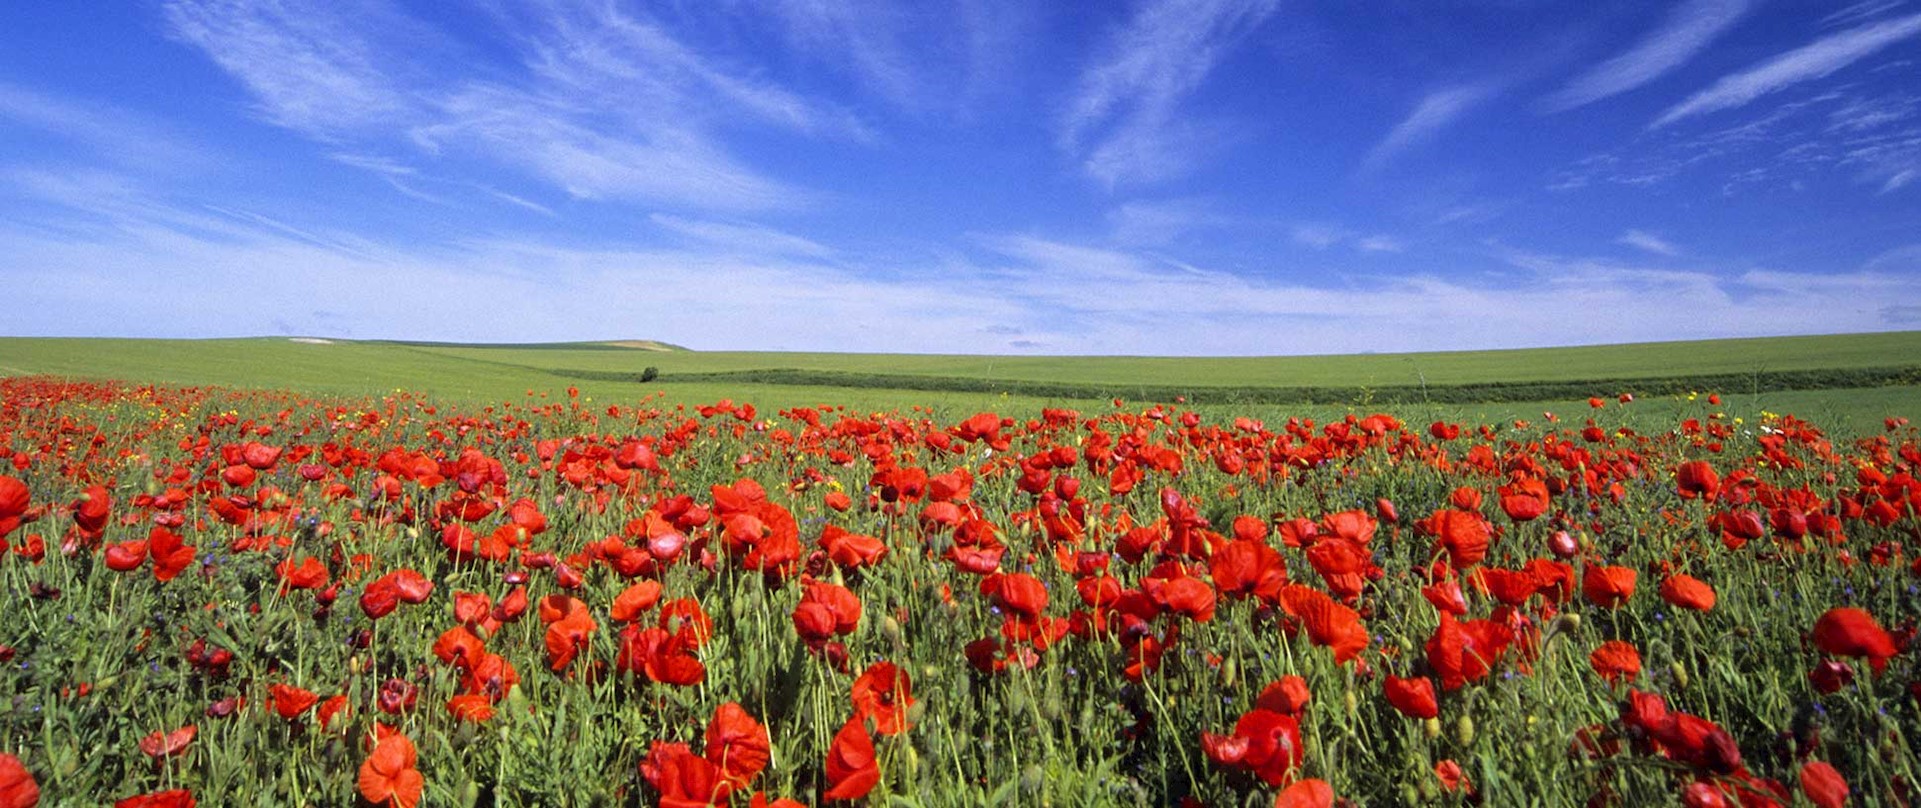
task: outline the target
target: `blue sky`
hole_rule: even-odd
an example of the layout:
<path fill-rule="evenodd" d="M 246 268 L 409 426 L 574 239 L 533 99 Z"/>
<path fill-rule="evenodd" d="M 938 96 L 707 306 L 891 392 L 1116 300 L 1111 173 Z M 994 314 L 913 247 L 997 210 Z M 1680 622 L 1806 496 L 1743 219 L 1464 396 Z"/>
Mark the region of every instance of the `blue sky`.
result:
<path fill-rule="evenodd" d="M 1139 0 L 1044 4 L 1018 0 L 667 0 L 651 3 L 157 0 L 149 3 L 0 3 L 0 334 L 182 337 L 273 334 L 484 341 L 657 338 L 703 349 L 1235 355 L 1453 349 L 1921 328 L 1921 2 L 1498 0 Z"/>

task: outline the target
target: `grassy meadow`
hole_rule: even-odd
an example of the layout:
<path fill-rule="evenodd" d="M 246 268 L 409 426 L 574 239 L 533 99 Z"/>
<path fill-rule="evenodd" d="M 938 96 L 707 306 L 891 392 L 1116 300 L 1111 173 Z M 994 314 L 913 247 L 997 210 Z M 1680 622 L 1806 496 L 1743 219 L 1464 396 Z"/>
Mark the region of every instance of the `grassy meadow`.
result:
<path fill-rule="evenodd" d="M 321 344 L 278 338 L 179 340 L 0 338 L 0 374 L 295 390 L 317 395 L 361 396 L 408 390 L 473 404 L 523 400 L 529 391 L 552 395 L 572 386 L 601 401 L 631 401 L 652 395 L 668 403 L 695 404 L 730 399 L 772 410 L 829 403 L 872 412 L 923 406 L 941 411 L 1079 404 L 1119 397 L 1130 400 L 1189 398 L 1198 409 L 1320 417 L 1385 405 L 1466 420 L 1510 420 L 1571 411 L 1589 396 L 1637 392 L 1655 409 L 1685 391 L 1720 392 L 1737 411 L 1814 412 L 1836 427 L 1871 429 L 1886 417 L 1921 412 L 1921 384 L 1888 384 L 1879 369 L 1921 368 L 1921 332 L 1721 340 L 1514 350 L 1290 357 L 1053 357 L 692 351 L 650 341 L 505 345 L 338 341 Z M 1517 398 L 1487 393 L 1497 386 L 1544 382 L 1546 395 Z M 1768 390 L 1738 376 L 1795 373 Z M 1050 394 L 1022 393 L 1022 385 L 1047 384 Z M 1299 400 L 1285 394 L 1310 387 L 1319 393 Z M 637 381 L 649 367 L 660 375 L 650 384 Z M 1245 396 L 1216 395 L 1231 388 Z"/>

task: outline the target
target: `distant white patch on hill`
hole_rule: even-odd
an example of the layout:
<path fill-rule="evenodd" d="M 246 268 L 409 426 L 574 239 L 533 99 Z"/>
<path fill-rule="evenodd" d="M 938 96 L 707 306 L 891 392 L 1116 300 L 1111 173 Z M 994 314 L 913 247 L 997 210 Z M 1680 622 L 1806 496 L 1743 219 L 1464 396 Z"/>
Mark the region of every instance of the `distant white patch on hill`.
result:
<path fill-rule="evenodd" d="M 335 344 L 333 340 L 321 338 L 303 337 L 293 337 L 288 339 L 291 342 L 304 344 L 327 345 Z"/>

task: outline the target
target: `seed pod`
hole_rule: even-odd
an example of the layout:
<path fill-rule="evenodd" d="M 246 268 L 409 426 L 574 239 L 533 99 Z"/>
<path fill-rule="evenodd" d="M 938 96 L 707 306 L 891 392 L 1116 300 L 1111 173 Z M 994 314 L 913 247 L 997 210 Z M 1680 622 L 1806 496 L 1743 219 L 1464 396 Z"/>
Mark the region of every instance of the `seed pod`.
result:
<path fill-rule="evenodd" d="M 1038 792 L 1045 783 L 1047 778 L 1044 770 L 1037 764 L 1030 764 L 1022 773 L 1020 780 L 1020 788 L 1024 793 L 1031 794 Z"/>

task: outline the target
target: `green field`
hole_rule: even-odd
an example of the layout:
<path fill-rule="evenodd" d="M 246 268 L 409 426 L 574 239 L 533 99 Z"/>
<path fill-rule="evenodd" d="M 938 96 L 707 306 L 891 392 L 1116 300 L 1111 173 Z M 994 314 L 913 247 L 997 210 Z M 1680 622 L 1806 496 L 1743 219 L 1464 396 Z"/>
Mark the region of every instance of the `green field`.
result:
<path fill-rule="evenodd" d="M 1656 343 L 1523 350 L 1246 358 L 1058 357 L 692 351 L 652 342 L 503 345 L 335 341 L 320 345 L 281 338 L 178 340 L 0 338 L 0 373 L 255 388 L 288 388 L 316 394 L 363 395 L 408 388 L 456 401 L 508 401 L 577 385 L 588 397 L 625 402 L 656 394 L 668 403 L 701 403 L 730 398 L 769 408 L 831 403 L 869 411 L 921 405 L 942 410 L 1070 404 L 1083 407 L 1112 397 L 1162 401 L 1182 394 L 1204 410 L 1317 415 L 1391 404 L 1399 411 L 1493 420 L 1574 411 L 1587 396 L 1635 391 L 1651 409 L 1690 390 L 1721 391 L 1733 407 L 1803 413 L 1849 429 L 1868 429 L 1889 415 L 1921 416 L 1921 332 Z M 637 381 L 648 367 L 660 374 L 651 384 Z"/>

